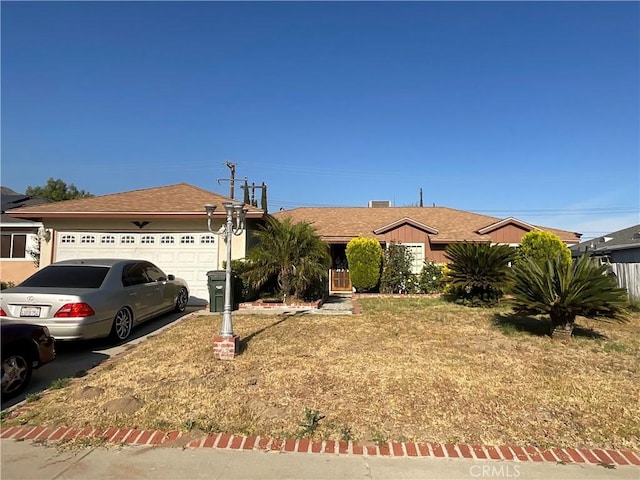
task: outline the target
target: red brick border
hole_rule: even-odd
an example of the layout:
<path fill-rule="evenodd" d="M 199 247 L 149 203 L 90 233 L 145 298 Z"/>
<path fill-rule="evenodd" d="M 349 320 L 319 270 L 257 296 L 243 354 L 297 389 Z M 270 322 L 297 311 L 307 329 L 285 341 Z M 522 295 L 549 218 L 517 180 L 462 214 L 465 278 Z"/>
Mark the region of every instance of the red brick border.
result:
<path fill-rule="evenodd" d="M 540 449 L 534 446 L 485 446 L 481 445 L 402 442 L 390 442 L 377 445 L 364 445 L 352 442 L 328 440 L 320 442 L 307 439 L 274 439 L 256 436 L 245 437 L 226 433 L 204 435 L 187 443 L 187 448 L 211 448 L 233 450 L 266 450 L 297 453 L 369 456 L 462 458 L 497 461 L 586 463 L 590 464 L 629 465 L 640 467 L 640 452 L 597 448 L 558 448 Z M 185 436 L 186 432 L 175 431 L 165 432 L 150 430 L 115 428 L 102 429 L 69 427 L 64 426 L 55 428 L 28 425 L 0 428 L 0 438 L 24 441 L 29 440 L 40 442 L 55 442 L 86 438 L 101 439 L 106 442 L 133 445 L 158 446 Z"/>

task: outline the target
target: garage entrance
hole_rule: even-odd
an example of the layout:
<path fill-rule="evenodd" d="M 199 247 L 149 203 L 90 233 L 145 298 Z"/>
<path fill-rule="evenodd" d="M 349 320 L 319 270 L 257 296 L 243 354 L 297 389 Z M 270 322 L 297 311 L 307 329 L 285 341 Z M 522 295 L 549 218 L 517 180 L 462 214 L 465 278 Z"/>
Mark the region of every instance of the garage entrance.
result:
<path fill-rule="evenodd" d="M 207 271 L 220 268 L 217 263 L 218 255 L 218 236 L 207 232 L 145 233 L 77 232 L 57 232 L 54 261 L 82 258 L 127 258 L 147 260 L 157 265 L 167 274 L 173 274 L 184 279 L 188 284 L 190 291 L 190 305 L 207 304 L 209 297 L 207 282 Z"/>

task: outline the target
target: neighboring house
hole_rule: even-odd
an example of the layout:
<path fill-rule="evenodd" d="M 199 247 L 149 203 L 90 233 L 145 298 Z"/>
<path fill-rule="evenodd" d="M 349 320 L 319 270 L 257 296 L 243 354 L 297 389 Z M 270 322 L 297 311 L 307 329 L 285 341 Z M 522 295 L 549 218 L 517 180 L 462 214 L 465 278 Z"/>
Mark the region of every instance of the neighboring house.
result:
<path fill-rule="evenodd" d="M 359 236 L 377 238 L 384 247 L 392 242 L 403 244 L 409 248 L 413 255 L 413 273 L 419 273 L 425 261 L 446 263 L 445 250 L 448 244 L 465 241 L 499 243 L 518 246 L 523 235 L 532 230 L 539 229 L 549 231 L 557 235 L 569 246 L 578 243 L 580 234 L 546 227 L 535 226 L 511 217 L 502 219 L 444 207 L 392 207 L 380 202 L 370 202 L 370 207 L 332 207 L 300 208 L 276 213 L 272 216 L 280 219 L 288 217 L 295 223 L 303 221 L 311 224 L 320 236 L 330 245 L 332 260 L 330 287 L 331 291 L 350 291 L 351 287 L 345 251 L 347 243 L 352 239 Z"/>
<path fill-rule="evenodd" d="M 226 258 L 226 247 L 222 236 L 208 231 L 205 204 L 216 204 L 212 228 L 216 233 L 227 219 L 222 203 L 230 199 L 197 187 L 182 183 L 174 185 L 59 202 L 16 209 L 7 212 L 8 216 L 42 222 L 47 240 L 41 243 L 41 267 L 56 261 L 75 258 L 136 258 L 148 260 L 156 264 L 167 273 L 182 277 L 188 282 L 191 294 L 191 303 L 206 303 L 209 298 L 206 272 L 223 268 L 223 262 Z M 232 243 L 232 254 L 234 259 L 243 258 L 249 245 L 250 233 L 266 214 L 258 208 L 247 206 L 247 228 L 240 236 L 234 236 Z"/>
<path fill-rule="evenodd" d="M 6 187 L 0 187 L 1 211 L 0 228 L 1 242 L 0 279 L 5 282 L 19 283 L 37 270 L 35 259 L 28 253 L 37 248 L 39 230 L 42 226 L 42 222 L 16 218 L 6 215 L 5 211 L 23 206 L 31 206 L 51 202 L 47 199 L 18 193 Z"/>
<path fill-rule="evenodd" d="M 612 263 L 640 263 L 640 224 L 638 224 L 606 235 L 583 242 L 571 247 L 572 254 L 575 258 L 585 254 L 597 257 L 603 257 L 603 260 Z"/>

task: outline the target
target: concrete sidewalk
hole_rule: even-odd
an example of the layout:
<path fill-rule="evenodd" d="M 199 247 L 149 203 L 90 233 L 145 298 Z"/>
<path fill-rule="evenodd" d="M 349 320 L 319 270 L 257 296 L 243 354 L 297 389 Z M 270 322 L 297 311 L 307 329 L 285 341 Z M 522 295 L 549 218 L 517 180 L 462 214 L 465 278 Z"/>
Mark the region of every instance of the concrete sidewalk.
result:
<path fill-rule="evenodd" d="M 142 446 L 101 447 L 70 451 L 58 450 L 54 445 L 46 446 L 29 441 L 0 440 L 1 476 L 3 480 L 31 479 L 44 480 L 79 479 L 85 480 L 162 479 L 338 479 L 469 479 L 503 478 L 528 480 L 615 479 L 639 480 L 640 468 L 633 466 L 618 466 L 613 468 L 584 464 L 563 464 L 503 461 L 490 461 L 463 459 L 373 457 L 363 456 L 318 455 L 299 453 L 282 453 L 270 451 L 237 451 L 213 449 L 189 449 Z"/>

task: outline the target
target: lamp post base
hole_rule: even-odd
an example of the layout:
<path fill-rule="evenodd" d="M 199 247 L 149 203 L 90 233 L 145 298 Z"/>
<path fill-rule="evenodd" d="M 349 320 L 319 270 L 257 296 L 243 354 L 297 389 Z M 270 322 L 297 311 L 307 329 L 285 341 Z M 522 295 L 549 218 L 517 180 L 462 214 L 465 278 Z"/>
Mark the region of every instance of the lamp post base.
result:
<path fill-rule="evenodd" d="M 240 352 L 240 338 L 237 334 L 230 337 L 224 337 L 217 335 L 214 339 L 213 351 L 216 358 L 222 360 L 233 360 Z"/>

